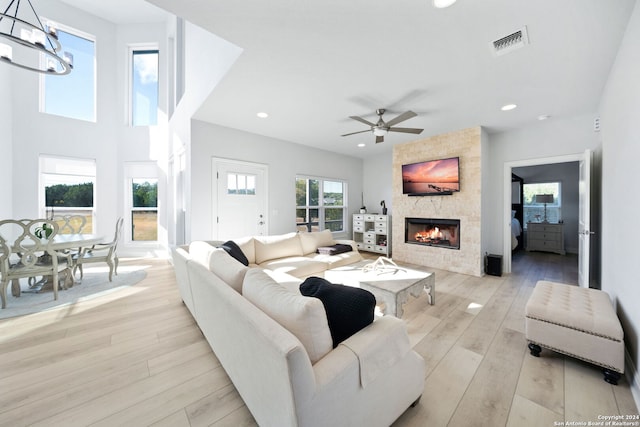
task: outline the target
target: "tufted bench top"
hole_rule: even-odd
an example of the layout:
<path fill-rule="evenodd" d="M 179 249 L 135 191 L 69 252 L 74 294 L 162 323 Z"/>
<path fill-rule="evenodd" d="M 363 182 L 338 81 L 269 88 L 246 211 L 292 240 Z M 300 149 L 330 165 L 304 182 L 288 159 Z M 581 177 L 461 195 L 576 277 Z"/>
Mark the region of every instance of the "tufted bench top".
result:
<path fill-rule="evenodd" d="M 607 293 L 603 291 L 547 281 L 538 281 L 525 309 L 525 317 L 573 329 L 590 334 L 617 341 L 623 341 L 623 331 L 609 297 Z"/>

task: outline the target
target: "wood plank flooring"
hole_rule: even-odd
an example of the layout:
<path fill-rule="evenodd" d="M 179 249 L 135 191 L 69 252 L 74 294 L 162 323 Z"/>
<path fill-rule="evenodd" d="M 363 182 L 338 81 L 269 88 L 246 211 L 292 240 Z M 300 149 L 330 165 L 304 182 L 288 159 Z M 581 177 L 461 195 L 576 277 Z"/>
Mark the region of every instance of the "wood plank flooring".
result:
<path fill-rule="evenodd" d="M 137 285 L 65 308 L 0 321 L 0 426 L 250 426 L 256 423 L 179 298 L 172 267 L 166 260 L 124 260 L 121 265 L 145 267 L 148 276 Z M 544 350 L 540 358 L 529 356 L 524 335 L 524 306 L 537 280 L 546 279 L 575 284 L 577 280 L 577 259 L 573 256 L 533 253 L 514 256 L 513 273 L 507 276 L 478 278 L 426 268 L 437 273 L 437 305 L 430 306 L 425 295 L 406 304 L 403 319 L 407 322 L 412 345 L 426 360 L 425 390 L 420 404 L 407 410 L 393 426 L 554 426 L 567 421 L 587 422 L 598 421 L 598 415 L 639 414 L 625 379 L 616 387 L 603 382 L 599 368 Z"/>

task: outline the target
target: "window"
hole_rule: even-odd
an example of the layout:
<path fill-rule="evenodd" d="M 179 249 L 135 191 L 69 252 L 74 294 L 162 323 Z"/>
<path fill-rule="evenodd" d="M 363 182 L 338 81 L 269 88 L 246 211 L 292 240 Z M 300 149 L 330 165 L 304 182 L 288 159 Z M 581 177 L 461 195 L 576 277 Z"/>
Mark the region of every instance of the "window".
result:
<path fill-rule="evenodd" d="M 43 74 L 41 80 L 40 112 L 82 120 L 96 122 L 96 116 L 95 108 L 96 78 L 95 37 L 59 24 L 50 23 L 57 28 L 58 38 L 64 52 L 71 53 L 73 60 L 73 68 L 70 74 L 62 76 Z M 44 53 L 41 60 L 45 60 Z"/>
<path fill-rule="evenodd" d="M 157 241 L 158 229 L 157 189 L 158 183 L 158 179 L 131 179 L 131 186 L 132 203 L 131 214 L 132 233 L 131 238 L 132 241 Z"/>
<path fill-rule="evenodd" d="M 346 185 L 344 181 L 297 177 L 296 182 L 296 225 L 298 230 L 305 231 L 318 231 L 328 229 L 334 232 L 344 231 L 347 206 L 345 205 Z"/>
<path fill-rule="evenodd" d="M 132 126 L 152 126 L 157 124 L 158 98 L 159 84 L 158 86 L 159 52 L 157 49 L 131 49 L 131 91 L 130 100 L 131 122 Z"/>
<path fill-rule="evenodd" d="M 233 173 L 227 173 L 227 194 L 232 195 L 256 195 L 256 176 L 252 175 Z"/>
<path fill-rule="evenodd" d="M 86 219 L 86 224 L 83 229 L 83 233 L 95 233 L 93 222 L 95 211 L 94 205 L 95 195 L 96 169 L 95 159 L 75 159 L 44 156 L 40 156 L 40 169 L 41 195 L 40 204 L 42 217 L 49 217 L 67 215 L 83 215 Z M 62 232 L 70 232 L 64 230 Z"/>
<path fill-rule="evenodd" d="M 536 195 L 545 194 L 549 194 L 553 195 L 553 203 L 546 203 L 546 217 L 548 222 L 556 223 L 562 220 L 561 209 L 561 182 L 548 182 L 546 183 L 523 184 L 523 188 L 524 208 L 523 206 L 525 229 L 528 222 L 542 222 L 545 218 L 545 203 L 536 203 Z"/>

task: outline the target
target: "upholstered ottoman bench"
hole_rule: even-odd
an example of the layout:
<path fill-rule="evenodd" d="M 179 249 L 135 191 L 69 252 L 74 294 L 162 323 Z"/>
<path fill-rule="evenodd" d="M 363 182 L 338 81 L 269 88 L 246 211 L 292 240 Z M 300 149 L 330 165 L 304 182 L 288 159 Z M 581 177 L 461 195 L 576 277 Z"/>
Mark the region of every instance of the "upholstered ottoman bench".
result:
<path fill-rule="evenodd" d="M 526 305 L 525 318 L 526 338 L 529 342 L 528 346 L 533 356 L 539 356 L 542 347 L 580 359 L 604 368 L 604 380 L 615 385 L 624 371 L 624 351 L 623 330 L 607 293 L 603 291 L 547 281 L 538 281 Z"/>

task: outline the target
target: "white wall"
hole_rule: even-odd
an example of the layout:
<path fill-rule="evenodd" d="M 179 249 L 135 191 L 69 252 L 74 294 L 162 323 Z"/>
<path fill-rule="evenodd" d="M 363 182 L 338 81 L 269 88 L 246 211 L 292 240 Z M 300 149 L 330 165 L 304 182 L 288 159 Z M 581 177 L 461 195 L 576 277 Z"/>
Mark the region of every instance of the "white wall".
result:
<path fill-rule="evenodd" d="M 185 90 L 169 121 L 168 139 L 170 155 L 177 159 L 179 155 L 184 155 L 186 159 L 187 169 L 184 174 L 185 183 L 180 183 L 175 176 L 171 176 L 172 185 L 182 185 L 176 190 L 184 192 L 183 201 L 186 208 L 184 226 L 180 219 L 182 206 L 177 206 L 175 198 L 170 197 L 167 204 L 172 212 L 170 216 L 172 220 L 170 227 L 178 228 L 185 226 L 185 230 L 177 229 L 171 235 L 170 245 L 182 240 L 183 236 L 188 243 L 192 240 L 189 236 L 200 235 L 198 231 L 193 232 L 193 192 L 192 188 L 193 176 L 191 165 L 192 152 L 191 148 L 192 132 L 192 118 L 204 101 L 242 53 L 242 49 L 190 23 L 184 23 L 184 52 L 178 52 L 183 46 L 176 46 L 176 53 L 185 57 L 184 72 L 184 78 Z M 179 42 L 182 36 L 175 33 L 175 39 Z M 181 79 L 180 72 L 176 71 L 177 78 Z M 180 86 L 181 82 L 176 82 L 176 86 Z M 196 187 L 200 184 L 196 181 Z"/>
<path fill-rule="evenodd" d="M 4 64 L 0 64 L 0 91 L 4 96 L 0 97 L 0 137 L 0 201 L 0 220 L 13 217 L 12 208 L 12 163 L 12 146 L 13 142 L 12 127 L 12 72 L 14 67 Z"/>
<path fill-rule="evenodd" d="M 601 103 L 603 159 L 602 172 L 603 177 L 602 190 L 602 289 L 608 292 L 616 303 L 618 315 L 623 325 L 627 350 L 635 367 L 635 382 L 633 389 L 636 400 L 640 405 L 640 376 L 637 372 L 640 362 L 639 338 L 640 330 L 640 311 L 637 306 L 640 299 L 640 289 L 638 275 L 638 243 L 640 239 L 640 232 L 637 226 L 640 200 L 637 195 L 638 173 L 638 161 L 640 155 L 640 86 L 638 79 L 640 71 L 640 5 L 637 3 L 628 25 L 626 34 L 609 77 Z"/>
<path fill-rule="evenodd" d="M 392 166 L 393 160 L 392 150 L 374 156 L 366 157 L 363 162 L 363 184 L 364 204 L 369 212 L 374 213 L 382 213 L 382 209 L 380 202 L 384 199 L 389 215 L 393 215 L 393 206 L 392 175 L 393 170 Z"/>
<path fill-rule="evenodd" d="M 504 164 L 508 162 L 577 154 L 583 153 L 587 149 L 597 149 L 599 144 L 598 134 L 593 131 L 593 119 L 597 117 L 595 113 L 586 115 L 568 118 L 553 118 L 528 127 L 513 130 L 490 135 L 490 142 L 488 147 L 489 161 L 489 170 L 487 186 L 483 186 L 483 199 L 489 205 L 486 228 L 482 233 L 488 233 L 487 250 L 492 253 L 503 254 L 504 233 L 509 231 L 509 224 L 503 224 L 504 192 Z"/>
<path fill-rule="evenodd" d="M 13 145 L 12 162 L 21 166 L 12 170 L 11 182 L 20 184 L 20 191 L 13 192 L 11 217 L 34 217 L 40 214 L 38 195 L 39 178 L 37 157 L 41 154 L 80 158 L 96 159 L 97 177 L 95 206 L 97 211 L 95 232 L 107 236 L 111 235 L 116 218 L 124 214 L 124 182 L 123 165 L 125 161 L 142 161 L 157 160 L 166 155 L 167 149 L 162 140 L 154 137 L 153 128 L 129 128 L 126 119 L 126 103 L 128 63 L 127 43 L 156 42 L 162 47 L 167 43 L 163 25 L 145 24 L 121 27 L 55 0 L 39 4 L 38 11 L 42 16 L 96 36 L 96 64 L 97 86 L 96 100 L 97 118 L 96 123 L 39 113 L 39 74 L 22 70 L 13 71 L 12 88 L 15 94 L 12 105 L 13 113 Z M 166 109 L 166 95 L 161 93 L 161 107 Z M 126 254 L 126 246 L 122 246 L 122 254 Z"/>
<path fill-rule="evenodd" d="M 295 231 L 295 176 L 299 174 L 321 177 L 342 179 L 348 182 L 348 199 L 349 215 L 359 209 L 361 200 L 363 168 L 361 159 L 346 156 L 241 131 L 194 120 L 192 125 L 191 140 L 191 236 L 186 240 L 208 239 L 212 237 L 212 220 L 213 216 L 211 162 L 212 157 L 240 160 L 269 165 L 269 234 L 278 234 Z M 347 220 L 349 237 L 351 229 L 351 221 Z"/>

